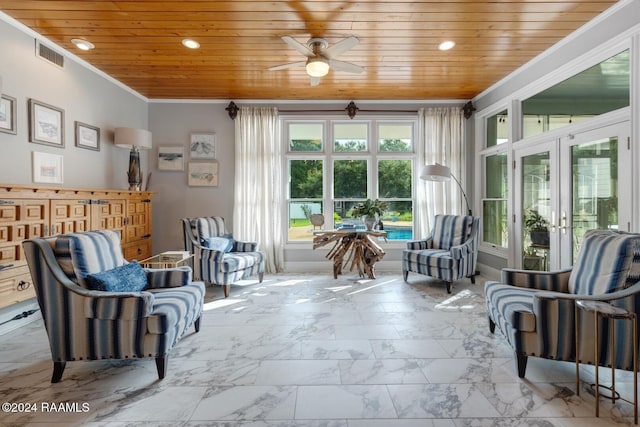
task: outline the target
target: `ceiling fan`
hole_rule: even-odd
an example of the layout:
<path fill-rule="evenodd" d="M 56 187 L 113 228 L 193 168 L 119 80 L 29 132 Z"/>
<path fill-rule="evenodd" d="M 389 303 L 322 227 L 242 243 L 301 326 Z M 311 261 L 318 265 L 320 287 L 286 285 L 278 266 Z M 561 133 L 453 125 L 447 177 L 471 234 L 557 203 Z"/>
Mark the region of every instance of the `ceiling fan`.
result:
<path fill-rule="evenodd" d="M 329 43 L 323 38 L 310 38 L 305 45 L 299 42 L 290 36 L 285 35 L 281 37 L 283 41 L 296 50 L 307 57 L 307 60 L 279 65 L 269 68 L 270 72 L 305 65 L 307 73 L 311 78 L 310 85 L 315 86 L 319 84 L 320 78 L 324 76 L 328 73 L 330 68 L 341 71 L 353 73 L 362 73 L 364 68 L 352 63 L 337 60 L 336 57 L 354 47 L 359 43 L 359 39 L 354 36 L 347 37 L 341 40 L 329 47 Z"/>

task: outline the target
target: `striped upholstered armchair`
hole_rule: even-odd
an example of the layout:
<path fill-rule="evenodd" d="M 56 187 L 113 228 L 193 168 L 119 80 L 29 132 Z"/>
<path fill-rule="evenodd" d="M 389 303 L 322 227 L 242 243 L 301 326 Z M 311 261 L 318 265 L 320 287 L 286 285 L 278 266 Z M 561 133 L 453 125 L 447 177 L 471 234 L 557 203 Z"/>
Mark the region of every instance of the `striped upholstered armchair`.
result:
<path fill-rule="evenodd" d="M 576 354 L 575 338 L 576 300 L 603 301 L 637 314 L 640 306 L 640 235 L 606 230 L 589 230 L 584 236 L 578 255 L 572 268 L 552 272 L 503 269 L 500 282 L 490 281 L 484 283 L 490 330 L 492 334 L 497 326 L 513 348 L 519 377 L 524 379 L 528 356 L 575 362 Z M 617 321 L 616 326 L 616 342 L 612 348 L 608 339 L 602 339 L 599 349 L 599 364 L 609 363 L 611 352 L 615 348 L 615 368 L 633 370 L 633 335 L 631 323 Z M 594 321 L 593 312 L 577 310 L 579 328 L 581 332 L 579 354 L 581 363 L 594 365 L 596 360 L 593 339 Z M 601 338 L 609 329 L 609 320 L 604 319 L 600 322 Z"/>
<path fill-rule="evenodd" d="M 194 271 L 195 277 L 206 282 L 223 286 L 224 296 L 228 297 L 230 290 L 230 284 L 257 274 L 260 282 L 262 282 L 265 268 L 265 253 L 258 250 L 258 244 L 254 242 L 238 241 L 233 239 L 232 235 L 226 230 L 223 217 L 182 218 L 184 243 L 185 249 L 194 255 Z"/>
<path fill-rule="evenodd" d="M 108 359 L 155 358 L 159 379 L 164 378 L 171 349 L 193 324 L 198 332 L 205 291 L 203 282 L 191 282 L 191 267 L 145 271 L 138 263 L 128 263 L 123 256 L 118 232 L 110 230 L 59 235 L 55 237 L 26 240 L 23 245 L 48 337 L 54 366 L 51 383 L 60 381 L 67 361 Z"/>
<path fill-rule="evenodd" d="M 446 282 L 447 293 L 451 293 L 452 282 L 466 277 L 470 278 L 471 282 L 475 284 L 475 275 L 479 234 L 480 218 L 472 216 L 436 215 L 434 219 L 434 226 L 431 233 L 424 239 L 407 242 L 407 248 L 403 252 L 403 272 L 404 280 L 407 281 L 409 272 L 414 272 L 432 277 Z"/>

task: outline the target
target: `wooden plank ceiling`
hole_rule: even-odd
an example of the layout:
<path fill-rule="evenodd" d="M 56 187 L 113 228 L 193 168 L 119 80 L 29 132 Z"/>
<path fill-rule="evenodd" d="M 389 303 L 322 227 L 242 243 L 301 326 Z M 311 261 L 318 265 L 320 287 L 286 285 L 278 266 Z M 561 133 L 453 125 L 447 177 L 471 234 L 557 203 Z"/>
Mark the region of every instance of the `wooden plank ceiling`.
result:
<path fill-rule="evenodd" d="M 616 0 L 588 1 L 521 0 L 467 1 L 454 0 L 400 1 L 270 1 L 252 0 L 206 1 L 191 0 L 181 1 L 46 1 L 0 0 L 0 10 L 150 99 L 216 99 L 367 100 L 470 99 L 614 4 Z M 289 35 L 303 44 L 311 37 L 322 37 L 332 44 L 348 36 L 356 36 L 361 43 L 337 58 L 366 68 L 360 75 L 333 69 L 313 87 L 303 65 L 285 70 L 269 71 L 269 67 L 307 59 L 280 39 L 284 35 Z M 96 48 L 85 53 L 71 43 L 71 38 L 83 38 L 94 44 Z M 200 42 L 200 49 L 190 51 L 180 43 L 186 37 Z M 438 44 L 446 40 L 455 40 L 456 46 L 448 51 L 438 51 Z"/>

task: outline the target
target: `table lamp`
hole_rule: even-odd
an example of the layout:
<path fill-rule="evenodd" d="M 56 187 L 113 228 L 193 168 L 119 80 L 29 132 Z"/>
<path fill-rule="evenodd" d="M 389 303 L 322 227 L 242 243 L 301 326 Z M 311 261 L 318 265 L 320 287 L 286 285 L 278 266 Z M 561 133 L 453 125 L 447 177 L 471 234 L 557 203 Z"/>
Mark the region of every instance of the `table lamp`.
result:
<path fill-rule="evenodd" d="M 424 180 L 431 181 L 448 181 L 449 179 L 453 179 L 459 187 L 461 191 L 467 206 L 468 210 L 468 215 L 471 216 L 472 212 L 466 194 L 463 189 L 460 183 L 456 178 L 451 172 L 450 168 L 437 163 L 434 165 L 425 165 L 422 169 L 420 174 L 420 178 Z"/>
<path fill-rule="evenodd" d="M 127 173 L 129 185 L 129 190 L 134 191 L 140 191 L 142 184 L 142 172 L 140 166 L 140 162 L 139 149 L 148 149 L 152 148 L 152 134 L 149 130 L 121 127 L 115 128 L 114 144 L 118 147 L 131 149 L 130 153 L 129 168 Z"/>

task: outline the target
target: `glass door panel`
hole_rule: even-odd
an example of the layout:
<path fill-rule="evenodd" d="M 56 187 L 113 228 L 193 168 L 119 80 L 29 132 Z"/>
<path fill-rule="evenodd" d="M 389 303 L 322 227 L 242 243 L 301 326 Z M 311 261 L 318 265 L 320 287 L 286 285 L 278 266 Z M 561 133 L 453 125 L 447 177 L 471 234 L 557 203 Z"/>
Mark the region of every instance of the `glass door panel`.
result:
<path fill-rule="evenodd" d="M 522 156 L 521 181 L 522 185 L 521 189 L 522 199 L 521 209 L 522 215 L 522 241 L 523 245 L 522 260 L 522 268 L 530 270 L 543 270 L 548 271 L 550 267 L 550 226 L 552 219 L 551 152 L 545 151 L 538 153 Z"/>
<path fill-rule="evenodd" d="M 585 232 L 591 229 L 618 229 L 618 167 L 618 142 L 616 137 L 612 137 L 571 147 L 572 169 L 572 186 L 573 190 L 571 227 L 572 237 L 572 261 L 575 261 L 579 247 Z"/>

